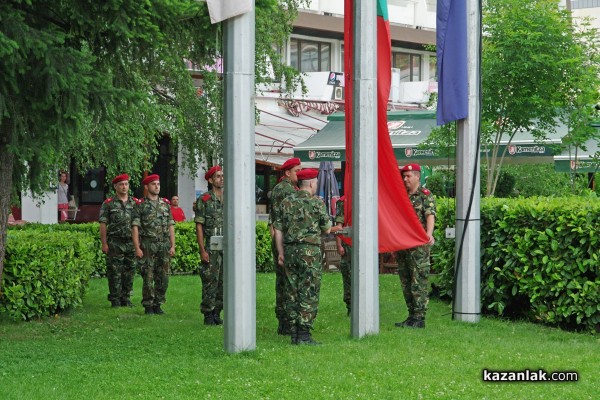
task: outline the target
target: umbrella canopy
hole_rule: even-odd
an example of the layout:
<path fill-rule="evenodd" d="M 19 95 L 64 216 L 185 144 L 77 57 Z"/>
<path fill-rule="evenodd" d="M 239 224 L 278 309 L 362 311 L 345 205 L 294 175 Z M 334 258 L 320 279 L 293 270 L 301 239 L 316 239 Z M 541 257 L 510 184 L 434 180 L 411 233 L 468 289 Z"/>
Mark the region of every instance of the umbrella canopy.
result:
<path fill-rule="evenodd" d="M 332 161 L 322 161 L 319 168 L 317 192 L 316 195 L 323 199 L 327 210 L 332 220 L 335 218 L 335 203 L 339 197 L 339 192 L 338 183 L 335 174 L 335 169 Z"/>

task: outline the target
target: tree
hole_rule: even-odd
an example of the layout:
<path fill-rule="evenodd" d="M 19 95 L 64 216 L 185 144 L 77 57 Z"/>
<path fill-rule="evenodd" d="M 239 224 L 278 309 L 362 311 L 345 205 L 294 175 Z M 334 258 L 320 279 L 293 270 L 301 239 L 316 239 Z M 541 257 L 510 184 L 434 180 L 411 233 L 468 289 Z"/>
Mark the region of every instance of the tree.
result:
<path fill-rule="evenodd" d="M 107 0 L 99 2 L 92 0 L 8 0 L 0 3 L 0 212 L 0 286 L 4 264 L 8 212 L 12 190 L 42 193 L 56 180 L 57 170 L 73 160 L 80 171 L 104 165 L 110 175 L 126 171 L 135 178 L 151 166 L 156 154 L 158 138 L 167 133 L 182 146 L 189 167 L 196 167 L 202 159 L 220 155 L 222 146 L 220 113 L 221 95 L 219 76 L 212 68 L 221 54 L 221 24 L 211 25 L 205 3 L 192 0 Z M 291 23 L 304 0 L 256 0 L 257 64 L 257 84 L 271 79 L 270 67 L 289 85 L 293 85 L 297 76 L 292 70 L 283 66 L 273 45 L 283 44 L 291 30 Z M 203 78 L 202 96 L 198 95 L 185 64 L 186 60 L 195 63 Z"/>
<path fill-rule="evenodd" d="M 529 131 L 540 141 L 546 138 L 547 133 L 553 132 L 561 119 L 570 121 L 571 133 L 582 141 L 591 132 L 584 129 L 589 121 L 582 112 L 584 106 L 597 104 L 600 82 L 597 41 L 597 32 L 582 24 L 578 30 L 573 27 L 569 11 L 559 9 L 555 0 L 495 0 L 485 2 L 483 13 L 483 43 L 481 75 L 482 83 L 482 119 L 490 129 L 485 132 L 483 143 L 490 147 L 490 156 L 486 156 L 488 170 L 486 186 L 488 195 L 492 195 L 499 178 L 506 150 L 500 153 L 500 141 L 506 137 L 510 142 L 518 131 Z"/>
<path fill-rule="evenodd" d="M 569 12 L 559 9 L 556 0 L 487 0 L 483 5 L 481 72 L 482 96 L 481 123 L 481 146 L 486 155 L 482 161 L 486 168 L 485 195 L 493 196 L 501 176 L 504 159 L 508 146 L 501 151 L 500 141 L 511 142 L 518 131 L 529 131 L 541 142 L 554 131 L 560 120 L 569 126 L 569 135 L 562 140 L 579 149 L 598 130 L 590 129 L 589 123 L 593 115 L 593 106 L 598 103 L 600 83 L 600 67 L 598 45 L 598 32 L 590 26 L 589 21 L 584 20 L 573 26 Z M 434 130 L 427 142 L 427 146 L 436 146 L 443 150 L 454 149 L 456 142 L 456 123 L 451 123 Z"/>

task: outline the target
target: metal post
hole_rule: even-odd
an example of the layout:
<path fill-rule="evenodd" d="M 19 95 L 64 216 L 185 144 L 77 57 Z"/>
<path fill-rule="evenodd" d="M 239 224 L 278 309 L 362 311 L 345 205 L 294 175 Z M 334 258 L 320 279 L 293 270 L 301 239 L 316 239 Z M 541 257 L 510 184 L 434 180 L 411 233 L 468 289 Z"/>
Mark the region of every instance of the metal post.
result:
<path fill-rule="evenodd" d="M 353 106 L 352 128 L 353 134 L 353 158 L 352 191 L 353 202 L 352 219 L 353 223 L 352 230 L 353 249 L 352 254 L 352 305 L 351 332 L 353 337 L 361 337 L 368 334 L 376 334 L 379 330 L 378 255 L 378 206 L 377 139 L 377 82 L 376 78 L 377 64 L 376 0 L 355 0 L 354 13 Z"/>
<path fill-rule="evenodd" d="M 480 241 L 480 164 L 478 143 L 480 110 L 480 9 L 478 0 L 467 0 L 468 68 L 469 96 L 468 105 L 469 110 L 468 119 L 458 121 L 457 162 L 456 230 L 456 253 L 457 259 L 455 264 L 458 269 L 453 318 L 460 321 L 477 323 L 480 319 Z"/>
<path fill-rule="evenodd" d="M 252 11 L 230 19 L 224 22 L 224 68 L 225 100 L 224 115 L 225 153 L 224 162 L 225 184 L 224 199 L 225 203 L 224 250 L 224 325 L 225 329 L 224 344 L 226 352 L 233 353 L 256 349 L 256 286 L 255 211 L 254 190 L 255 180 L 254 119 L 255 13 L 253 4 Z"/>

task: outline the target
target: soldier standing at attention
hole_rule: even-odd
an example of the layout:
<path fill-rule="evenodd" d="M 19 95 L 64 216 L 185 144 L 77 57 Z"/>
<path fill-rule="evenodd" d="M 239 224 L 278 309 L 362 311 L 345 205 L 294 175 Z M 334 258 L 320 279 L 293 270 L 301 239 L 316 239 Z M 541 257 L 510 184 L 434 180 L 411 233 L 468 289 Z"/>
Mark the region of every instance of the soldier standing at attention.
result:
<path fill-rule="evenodd" d="M 134 207 L 139 200 L 129 196 L 129 177 L 126 173 L 115 177 L 112 181 L 116 196 L 106 199 L 100 209 L 99 221 L 100 225 L 100 238 L 103 252 L 106 256 L 107 274 L 109 291 L 108 298 L 113 307 L 132 307 L 130 296 L 133 286 L 133 281 L 135 274 L 135 254 L 131 234 L 131 218 Z"/>
<path fill-rule="evenodd" d="M 204 178 L 212 185 L 212 189 L 197 199 L 195 210 L 195 218 L 197 238 L 201 257 L 201 265 L 200 274 L 202 282 L 202 301 L 200 307 L 201 312 L 204 316 L 204 325 L 219 325 L 223 324 L 220 314 L 223 308 L 223 250 L 208 250 L 211 236 L 223 236 L 223 203 L 224 177 L 221 167 L 217 165 L 210 168 Z"/>
<path fill-rule="evenodd" d="M 271 210 L 269 220 L 269 224 L 272 241 L 272 249 L 276 278 L 275 286 L 276 298 L 275 313 L 279 322 L 278 329 L 278 334 L 283 335 L 287 335 L 291 334 L 289 319 L 285 314 L 284 305 L 284 301 L 286 290 L 286 275 L 283 269 L 278 263 L 278 252 L 274 237 L 273 222 L 278 218 L 279 208 L 282 201 L 287 197 L 296 193 L 298 180 L 296 173 L 301 170 L 301 162 L 299 158 L 290 158 L 282 165 L 281 170 L 284 171 L 284 175 L 280 181 L 273 189 L 271 193 Z"/>
<path fill-rule="evenodd" d="M 318 343 L 312 339 L 311 330 L 318 311 L 322 266 L 321 234 L 329 234 L 331 227 L 331 221 L 324 204 L 320 199 L 314 197 L 317 187 L 318 169 L 304 169 L 297 173 L 299 191 L 295 194 L 284 199 L 281 204 L 281 211 L 273 224 L 278 252 L 278 263 L 280 267 L 285 267 L 286 278 L 289 283 L 284 304 L 286 315 L 290 318 L 291 344 L 306 344 L 313 345 Z"/>
<path fill-rule="evenodd" d="M 160 305 L 165 303 L 168 284 L 168 272 L 170 265 L 170 257 L 175 256 L 175 242 L 174 225 L 168 200 L 163 198 L 159 198 L 160 188 L 160 179 L 158 175 L 152 173 L 141 182 L 147 188 L 147 195 L 134 209 L 132 217 L 131 228 L 135 253 L 139 260 L 143 280 L 142 303 L 145 309 L 145 314 L 165 314 Z"/>
<path fill-rule="evenodd" d="M 351 312 L 351 247 L 343 241 L 340 237 L 336 235 L 336 241 L 338 254 L 340 255 L 340 271 L 342 275 L 343 283 L 343 300 L 347 308 L 347 315 L 349 316 Z M 344 219 L 344 204 L 345 196 L 342 196 L 336 203 L 336 214 L 335 221 L 336 225 L 332 227 L 331 232 L 334 233 L 338 232 L 343 229 Z"/>
<path fill-rule="evenodd" d="M 410 249 L 398 251 L 396 255 L 399 268 L 399 275 L 404 296 L 408 311 L 408 317 L 405 321 L 396 323 L 396 327 L 425 328 L 425 317 L 429 296 L 428 277 L 430 269 L 430 248 L 435 242 L 433 235 L 436 211 L 435 198 L 429 190 L 420 186 L 421 167 L 417 164 L 408 164 L 401 169 L 401 173 L 409 198 L 418 217 L 429 238 L 429 243 Z"/>

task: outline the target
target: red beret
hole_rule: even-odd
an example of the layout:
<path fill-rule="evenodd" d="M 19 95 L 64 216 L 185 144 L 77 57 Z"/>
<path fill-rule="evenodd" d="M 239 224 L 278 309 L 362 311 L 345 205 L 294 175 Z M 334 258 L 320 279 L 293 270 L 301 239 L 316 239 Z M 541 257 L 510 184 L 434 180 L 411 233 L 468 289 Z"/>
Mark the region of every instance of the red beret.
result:
<path fill-rule="evenodd" d="M 306 168 L 297 172 L 297 176 L 298 180 L 308 180 L 317 178 L 319 170 L 310 168 Z"/>
<path fill-rule="evenodd" d="M 420 172 L 421 170 L 421 168 L 419 164 L 409 164 L 403 167 L 402 167 L 400 171 L 402 172 L 411 171 L 416 171 Z"/>
<path fill-rule="evenodd" d="M 142 185 L 146 185 L 154 181 L 160 180 L 159 175 L 155 174 L 153 174 L 148 176 L 142 180 Z"/>
<path fill-rule="evenodd" d="M 285 171 L 301 164 L 301 162 L 299 158 L 290 158 L 281 166 L 281 170 Z"/>
<path fill-rule="evenodd" d="M 217 171 L 221 171 L 223 169 L 218 165 L 212 167 L 206 172 L 205 177 L 206 180 L 210 179 Z"/>
<path fill-rule="evenodd" d="M 115 184 L 123 181 L 127 181 L 130 179 L 129 175 L 125 174 L 122 174 L 117 176 L 112 180 L 112 184 Z"/>

